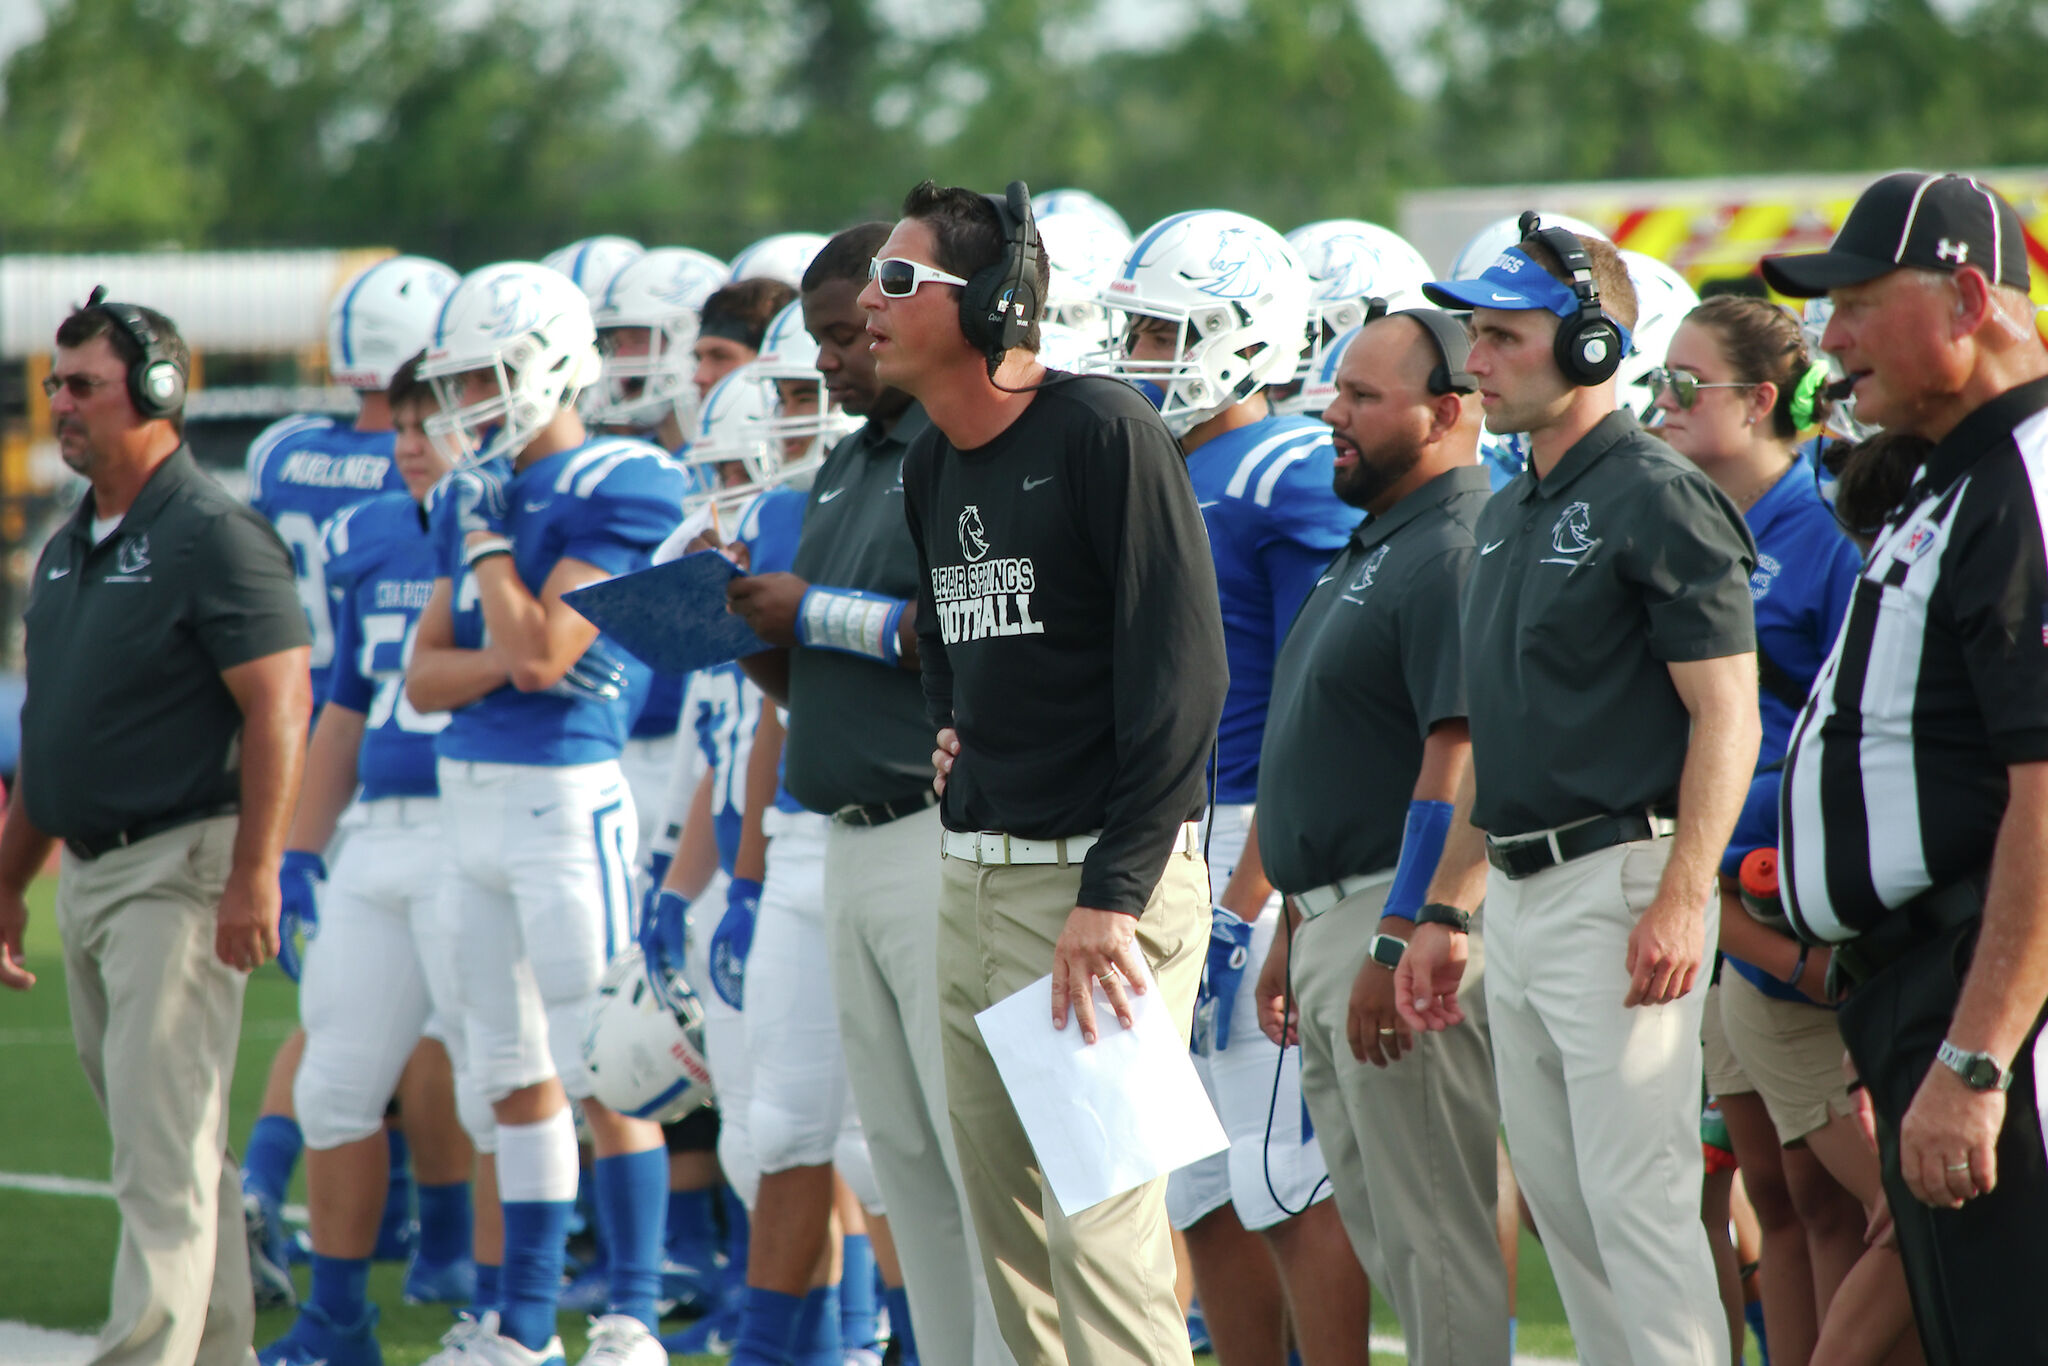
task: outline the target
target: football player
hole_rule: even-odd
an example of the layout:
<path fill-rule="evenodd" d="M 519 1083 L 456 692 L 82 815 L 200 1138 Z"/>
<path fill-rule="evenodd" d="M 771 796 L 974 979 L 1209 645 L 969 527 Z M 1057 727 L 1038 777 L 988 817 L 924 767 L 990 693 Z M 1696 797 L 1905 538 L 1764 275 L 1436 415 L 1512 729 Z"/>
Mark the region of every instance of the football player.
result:
<path fill-rule="evenodd" d="M 796 296 L 794 288 L 777 279 L 759 278 L 727 284 L 706 298 L 701 309 L 698 336 L 691 349 L 696 362 L 693 378 L 698 394 L 707 399 L 713 387 L 729 373 L 758 356 L 767 326 Z"/>
<path fill-rule="evenodd" d="M 403 696 L 404 660 L 435 575 L 421 504 L 449 466 L 423 432 L 434 398 L 408 361 L 389 386 L 396 463 L 406 491 L 373 496 L 339 513 L 325 528 L 325 573 L 334 600 L 335 652 L 328 699 L 317 720 L 283 866 L 287 901 L 311 899 L 315 882 L 327 882 L 320 937 L 306 946 L 300 1005 L 307 1040 L 293 1092 L 305 1137 L 312 1247 L 311 1294 L 288 1333 L 258 1354 L 263 1366 L 373 1366 L 380 1360 L 366 1285 L 389 1173 L 383 1112 L 405 1069 L 404 1108 L 418 1180 L 422 1240 L 405 1277 L 406 1300 L 468 1302 L 475 1292 L 475 1268 L 469 1254 L 471 1149 L 457 1121 L 445 1039 L 461 1057 L 461 1039 L 450 1035 L 453 938 L 439 931 L 435 903 L 442 848 L 433 744 L 447 714 L 420 714 Z M 329 875 L 322 858 L 339 824 L 352 832 Z"/>
<path fill-rule="evenodd" d="M 682 518 L 683 472 L 655 446 L 622 437 L 589 438 L 573 402 L 601 373 L 588 301 L 566 276 L 528 263 L 501 263 L 469 274 L 441 312 L 421 370 L 444 404 L 426 426 L 459 468 L 438 488 L 431 511 L 437 572 L 407 672 L 406 694 L 417 709 L 455 712 L 435 741 L 447 856 L 441 913 L 462 940 L 456 976 L 471 1088 L 488 1103 L 488 1115 L 464 1108 L 477 1147 L 493 1152 L 505 1229 L 498 1306 L 443 1353 L 447 1360 L 537 1366 L 561 1359 L 553 1323 L 578 1175 L 576 1129 L 567 1102 L 579 1101 L 592 1137 L 598 1222 L 609 1257 L 610 1312 L 593 1321 L 587 1363 L 659 1366 L 667 1360 L 655 1337 L 668 1168 L 659 1126 L 618 1115 L 591 1099 L 581 1040 L 608 958 L 630 941 L 637 816 L 617 759 L 648 671 L 616 650 L 562 596 L 575 588 L 640 568 Z"/>
<path fill-rule="evenodd" d="M 325 581 L 321 529 L 333 515 L 368 497 L 406 489 L 393 457 L 392 421 L 386 390 L 400 366 L 422 348 L 433 320 L 459 278 L 447 266 L 420 257 L 396 256 L 376 262 L 349 279 L 330 304 L 327 333 L 329 372 L 335 384 L 359 391 L 358 408 L 352 420 L 317 414 L 292 415 L 266 428 L 249 448 L 247 470 L 251 504 L 269 519 L 292 554 L 301 600 L 313 638 L 311 657 L 315 706 L 325 699 L 334 658 L 334 632 L 328 585 Z M 292 1110 L 292 1087 L 305 1037 L 295 1030 L 274 1056 L 261 1111 L 245 1149 L 243 1178 L 258 1305 L 290 1304 L 294 1298 L 285 1266 L 298 1250 L 283 1225 L 282 1205 L 303 1140 Z M 402 1259 L 409 1250 L 409 1182 L 400 1130 L 392 1129 L 388 1211 L 379 1239 L 379 1259 Z M 279 934 L 294 951 L 280 955 L 280 966 L 296 978 L 298 926 L 288 909 Z"/>
<path fill-rule="evenodd" d="M 823 235 L 805 232 L 775 233 L 745 247 L 733 258 L 730 275 L 731 284 L 760 279 L 778 281 L 794 291 L 798 288 L 805 270 L 827 240 Z"/>
<path fill-rule="evenodd" d="M 1231 678 L 1220 725 L 1206 841 L 1215 901 L 1210 949 L 1195 1025 L 1196 1062 L 1232 1141 L 1228 1151 L 1172 1173 L 1168 1183 L 1168 1217 L 1186 1237 L 1200 1300 L 1218 1356 L 1234 1366 L 1280 1365 L 1285 1304 L 1292 1305 L 1304 1360 L 1311 1366 L 1367 1361 L 1368 1287 L 1329 1195 L 1322 1155 L 1303 1119 L 1298 1057 L 1280 1052 L 1258 1029 L 1250 963 L 1262 962 L 1280 919 L 1279 899 L 1262 873 L 1251 817 L 1269 688 L 1279 644 L 1298 607 L 1360 518 L 1330 490 L 1334 455 L 1328 427 L 1307 417 L 1273 415 L 1264 389 L 1294 380 L 1307 341 L 1310 278 L 1289 244 L 1267 225 L 1233 212 L 1212 210 L 1173 215 L 1144 232 L 1101 299 L 1122 321 L 1122 345 L 1107 369 L 1146 391 L 1180 442 L 1209 534 L 1221 599 Z"/>
<path fill-rule="evenodd" d="M 1311 284 L 1307 351 L 1291 385 L 1276 387 L 1269 397 L 1276 411 L 1315 416 L 1326 406 L 1306 399 L 1301 390 L 1323 366 L 1333 340 L 1364 323 L 1370 299 L 1381 298 L 1390 311 L 1425 305 L 1420 286 L 1434 276 L 1427 262 L 1411 244 L 1389 229 L 1359 220 L 1337 219 L 1309 223 L 1287 234 L 1287 240 L 1307 270 Z"/>
<path fill-rule="evenodd" d="M 634 239 L 613 235 L 600 235 L 578 239 L 542 257 L 540 264 L 564 275 L 574 282 L 594 307 L 610 282 L 620 270 L 646 253 L 646 249 Z"/>

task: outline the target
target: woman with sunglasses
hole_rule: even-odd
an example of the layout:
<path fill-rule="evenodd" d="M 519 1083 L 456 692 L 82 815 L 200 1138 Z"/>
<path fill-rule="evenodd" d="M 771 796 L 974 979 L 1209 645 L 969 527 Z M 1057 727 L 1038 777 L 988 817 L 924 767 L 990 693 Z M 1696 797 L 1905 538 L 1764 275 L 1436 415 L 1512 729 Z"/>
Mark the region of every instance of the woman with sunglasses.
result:
<path fill-rule="evenodd" d="M 1664 365 L 1643 380 L 1654 388 L 1659 434 L 1702 469 L 1743 512 L 1759 549 L 1751 587 L 1756 616 L 1763 734 L 1757 777 L 1723 863 L 1722 974 L 1707 1013 L 1707 1085 L 1718 1099 L 1763 1233 L 1761 1279 L 1770 1359 L 1779 1366 L 1866 1359 L 1872 1330 L 1888 1344 L 1905 1322 L 1903 1275 L 1893 1249 L 1864 1253 L 1868 1211 L 1882 1205 L 1877 1158 L 1860 1130 L 1842 1071 L 1842 1044 L 1824 988 L 1828 951 L 1804 949 L 1772 914 L 1777 839 L 1777 790 L 1791 726 L 1840 629 L 1861 558 L 1824 503 L 1797 442 L 1827 417 L 1825 362 L 1809 353 L 1796 317 L 1763 299 L 1721 295 L 1692 309 L 1673 337 Z"/>

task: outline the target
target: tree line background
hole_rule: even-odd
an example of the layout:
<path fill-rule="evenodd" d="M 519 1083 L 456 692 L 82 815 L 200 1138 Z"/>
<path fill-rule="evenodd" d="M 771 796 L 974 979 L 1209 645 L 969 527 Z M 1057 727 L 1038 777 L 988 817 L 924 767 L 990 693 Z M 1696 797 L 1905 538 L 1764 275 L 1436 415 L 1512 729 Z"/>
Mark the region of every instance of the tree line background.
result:
<path fill-rule="evenodd" d="M 391 244 L 467 266 L 533 255 L 594 231 L 729 253 L 763 233 L 885 216 L 917 178 L 995 188 L 1008 178 L 1094 189 L 1139 226 L 1171 211 L 1208 204 L 1242 209 L 1285 229 L 1321 216 L 1391 219 L 1402 191 L 1431 185 L 2030 163 L 2048 154 L 2048 5 L 2028 0 L 1410 0 L 1411 32 L 1393 55 L 1361 17 L 1364 0 L 457 0 L 44 0 L 45 28 L 0 69 L 0 251 Z"/>

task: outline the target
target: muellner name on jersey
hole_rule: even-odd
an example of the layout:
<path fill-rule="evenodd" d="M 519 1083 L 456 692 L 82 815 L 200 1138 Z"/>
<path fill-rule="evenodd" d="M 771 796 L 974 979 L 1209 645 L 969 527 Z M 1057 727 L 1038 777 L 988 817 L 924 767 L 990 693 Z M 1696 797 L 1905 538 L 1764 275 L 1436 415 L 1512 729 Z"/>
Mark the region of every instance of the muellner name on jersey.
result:
<path fill-rule="evenodd" d="M 313 452 L 295 452 L 288 457 L 279 475 L 281 481 L 296 484 L 375 491 L 381 490 L 391 462 L 387 456 L 366 454 L 334 456 Z"/>

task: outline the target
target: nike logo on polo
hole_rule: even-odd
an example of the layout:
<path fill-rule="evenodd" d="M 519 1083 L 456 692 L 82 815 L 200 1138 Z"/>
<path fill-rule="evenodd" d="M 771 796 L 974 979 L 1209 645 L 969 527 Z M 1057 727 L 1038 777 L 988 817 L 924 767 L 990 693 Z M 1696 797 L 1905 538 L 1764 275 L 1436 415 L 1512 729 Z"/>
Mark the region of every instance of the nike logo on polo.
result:
<path fill-rule="evenodd" d="M 1024 478 L 1022 485 L 1023 491 L 1027 492 L 1048 483 L 1052 482 L 1053 476 L 1044 476 L 1035 480 L 1029 477 Z"/>
<path fill-rule="evenodd" d="M 844 490 L 844 485 L 819 494 L 816 501 L 821 504 L 829 502 L 839 496 Z"/>
<path fill-rule="evenodd" d="M 57 580 L 69 575 L 71 571 L 71 566 L 51 567 L 46 574 L 46 580 Z"/>
<path fill-rule="evenodd" d="M 1501 540 L 1497 540 L 1480 548 L 1478 552 L 1482 557 L 1490 554 L 1504 544 L 1504 538 Z"/>
<path fill-rule="evenodd" d="M 1208 509 L 1220 505 L 1220 499 L 1218 500 L 1202 501 L 1198 502 L 1198 509 Z"/>
<path fill-rule="evenodd" d="M 1316 587 L 1319 587 L 1333 581 L 1337 576 L 1333 574 L 1325 574 L 1317 580 Z"/>

